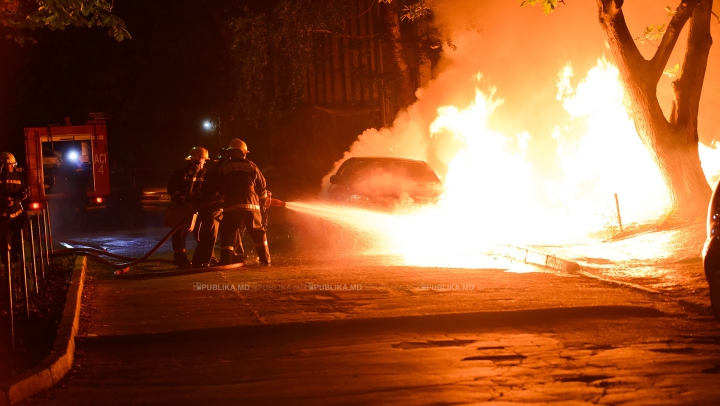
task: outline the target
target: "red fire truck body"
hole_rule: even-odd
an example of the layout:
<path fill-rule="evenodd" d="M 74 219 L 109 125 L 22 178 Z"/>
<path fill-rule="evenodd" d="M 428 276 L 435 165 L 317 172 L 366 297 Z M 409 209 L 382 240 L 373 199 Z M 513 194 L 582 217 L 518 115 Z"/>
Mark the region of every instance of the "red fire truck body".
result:
<path fill-rule="evenodd" d="M 93 118 L 84 125 L 71 125 L 68 118 L 65 126 L 51 125 L 44 127 L 25 128 L 26 171 L 29 193 L 30 210 L 37 210 L 42 208 L 49 198 L 67 193 L 60 185 L 61 174 L 69 168 L 75 171 L 83 171 L 87 179 L 87 198 L 88 208 L 104 208 L 106 199 L 110 192 L 110 182 L 108 156 L 106 122 L 101 114 L 92 114 Z"/>

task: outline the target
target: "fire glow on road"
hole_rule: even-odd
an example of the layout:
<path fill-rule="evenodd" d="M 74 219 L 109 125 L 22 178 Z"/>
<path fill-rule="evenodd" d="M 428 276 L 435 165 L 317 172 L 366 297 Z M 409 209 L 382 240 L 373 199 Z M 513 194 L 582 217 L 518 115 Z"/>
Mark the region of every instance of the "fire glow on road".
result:
<path fill-rule="evenodd" d="M 437 243 L 443 237 L 434 233 L 440 229 L 440 224 L 425 223 L 434 215 L 438 215 L 442 212 L 428 213 L 415 212 L 397 213 L 384 212 L 327 204 L 299 202 L 286 202 L 286 208 L 344 226 L 339 235 L 331 235 L 330 239 L 336 239 L 351 252 L 357 242 L 364 254 L 399 256 L 405 265 L 465 268 L 493 268 L 499 265 L 489 255 L 494 245 L 490 239 L 484 239 L 482 234 L 478 233 L 461 246 L 456 246 L 449 250 L 446 244 Z M 450 227 L 462 227 L 462 224 L 446 224 Z M 460 242 L 456 239 L 452 239 L 456 243 Z"/>

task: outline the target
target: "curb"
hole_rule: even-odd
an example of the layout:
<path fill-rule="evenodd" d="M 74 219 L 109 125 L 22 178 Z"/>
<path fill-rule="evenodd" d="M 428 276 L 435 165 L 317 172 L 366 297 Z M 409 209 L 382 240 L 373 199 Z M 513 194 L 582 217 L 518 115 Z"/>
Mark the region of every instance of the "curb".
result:
<path fill-rule="evenodd" d="M 517 261 L 546 267 L 567 272 L 576 272 L 580 270 L 580 266 L 577 262 L 571 261 L 552 255 L 527 247 L 521 246 L 498 244 L 493 249 L 493 253 L 504 256 Z"/>
<path fill-rule="evenodd" d="M 562 258 L 534 249 L 522 246 L 506 245 L 496 245 L 492 253 L 504 256 L 513 260 L 546 267 L 580 275 L 616 286 L 630 288 L 653 294 L 661 294 L 657 290 L 641 286 L 633 283 L 604 278 L 582 270 L 580 265 L 576 262 Z"/>
<path fill-rule="evenodd" d="M 82 295 L 87 269 L 87 257 L 83 256 L 76 259 L 74 266 L 71 283 L 68 289 L 64 310 L 52 351 L 38 366 L 10 380 L 0 384 L 0 406 L 9 406 L 22 401 L 42 391 L 50 388 L 59 382 L 71 368 L 74 360 L 75 338 L 78 332 Z"/>
<path fill-rule="evenodd" d="M 527 247 L 508 245 L 496 245 L 493 250 L 493 253 L 507 257 L 513 260 L 573 273 L 597 280 L 611 285 L 639 290 L 651 294 L 662 294 L 657 290 L 632 283 L 605 278 L 582 270 L 578 263 L 536 250 Z M 704 306 L 695 303 L 679 300 L 680 304 L 691 307 L 700 307 L 703 311 L 708 309 Z"/>
<path fill-rule="evenodd" d="M 581 270 L 577 273 L 586 277 L 598 280 L 602 282 L 607 283 L 618 286 L 628 288 L 639 290 L 647 293 L 654 294 L 661 294 L 661 292 L 657 290 L 639 285 L 633 283 L 604 278 Z"/>

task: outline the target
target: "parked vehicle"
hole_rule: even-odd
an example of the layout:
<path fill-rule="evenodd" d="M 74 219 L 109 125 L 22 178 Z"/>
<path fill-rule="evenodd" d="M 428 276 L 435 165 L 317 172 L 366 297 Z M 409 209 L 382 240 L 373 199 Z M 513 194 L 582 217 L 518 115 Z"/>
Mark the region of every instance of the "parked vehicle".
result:
<path fill-rule="evenodd" d="M 171 198 L 167 191 L 167 187 L 172 171 L 170 168 L 162 168 L 158 169 L 152 168 L 140 168 L 132 170 L 133 184 L 141 189 L 142 193 L 142 200 L 144 203 L 156 201 L 169 202 Z"/>
<path fill-rule="evenodd" d="M 387 210 L 406 204 L 414 205 L 435 203 L 442 192 L 442 183 L 437 175 L 428 164 L 423 161 L 399 158 L 377 157 L 354 157 L 347 160 L 341 165 L 336 174 L 331 176 L 330 181 L 331 185 L 328 191 L 328 197 L 330 201 L 346 205 Z"/>
<path fill-rule="evenodd" d="M 707 219 L 707 237 L 703 251 L 703 261 L 705 274 L 709 284 L 711 301 L 712 307 L 716 318 L 720 323 L 720 193 L 718 190 L 719 183 L 715 188 L 710 202 Z"/>

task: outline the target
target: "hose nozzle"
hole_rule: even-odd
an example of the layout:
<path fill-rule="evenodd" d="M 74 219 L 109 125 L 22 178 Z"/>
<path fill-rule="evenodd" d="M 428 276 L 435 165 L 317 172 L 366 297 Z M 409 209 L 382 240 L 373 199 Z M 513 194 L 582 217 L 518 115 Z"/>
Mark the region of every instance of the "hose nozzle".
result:
<path fill-rule="evenodd" d="M 269 206 L 274 207 L 285 207 L 287 203 L 278 199 L 273 198 L 269 198 Z"/>

